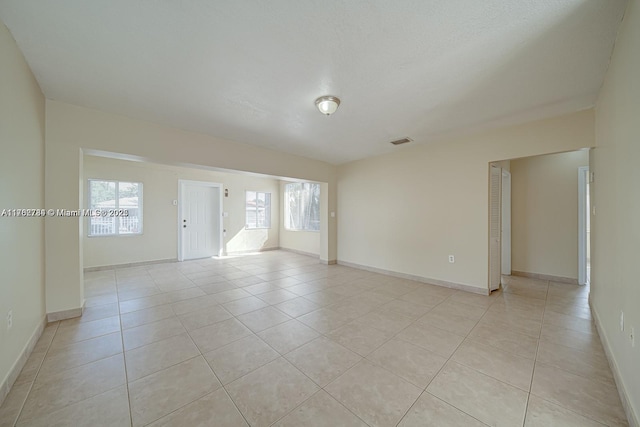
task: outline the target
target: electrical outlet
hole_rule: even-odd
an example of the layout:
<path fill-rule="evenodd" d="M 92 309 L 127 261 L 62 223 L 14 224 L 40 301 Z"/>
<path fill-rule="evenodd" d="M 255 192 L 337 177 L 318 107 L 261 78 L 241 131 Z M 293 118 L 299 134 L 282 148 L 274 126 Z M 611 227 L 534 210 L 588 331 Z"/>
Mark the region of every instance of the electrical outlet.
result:
<path fill-rule="evenodd" d="M 620 331 L 623 332 L 624 330 L 624 312 L 621 312 L 620 315 Z"/>
<path fill-rule="evenodd" d="M 8 314 L 7 312 L 7 329 L 11 329 L 13 321 L 12 310 L 9 310 Z"/>
<path fill-rule="evenodd" d="M 448 258 L 449 263 L 453 263 L 455 262 L 455 258 L 454 255 L 449 255 Z"/>
<path fill-rule="evenodd" d="M 635 346 L 635 333 L 634 328 L 632 325 L 630 333 L 630 337 L 631 347 L 634 348 Z"/>

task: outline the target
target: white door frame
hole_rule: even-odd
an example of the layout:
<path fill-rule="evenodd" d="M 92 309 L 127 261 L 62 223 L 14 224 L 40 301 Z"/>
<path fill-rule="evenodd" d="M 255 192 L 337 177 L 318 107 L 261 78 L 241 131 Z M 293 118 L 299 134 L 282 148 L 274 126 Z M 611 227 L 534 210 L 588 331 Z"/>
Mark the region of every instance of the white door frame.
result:
<path fill-rule="evenodd" d="M 581 285 L 585 285 L 587 281 L 587 214 L 587 181 L 589 174 L 589 166 L 583 166 L 578 168 L 578 270 L 578 283 Z"/>
<path fill-rule="evenodd" d="M 501 275 L 511 275 L 511 175 L 509 171 L 502 169 L 501 208 Z"/>
<path fill-rule="evenodd" d="M 218 232 L 219 240 L 217 256 L 221 256 L 223 249 L 223 187 L 222 183 L 179 179 L 178 182 L 178 209 L 177 216 L 178 238 L 178 261 L 184 261 L 184 240 L 182 210 L 183 207 L 184 185 L 197 185 L 205 187 L 211 187 L 218 188 L 219 198 L 219 228 Z"/>

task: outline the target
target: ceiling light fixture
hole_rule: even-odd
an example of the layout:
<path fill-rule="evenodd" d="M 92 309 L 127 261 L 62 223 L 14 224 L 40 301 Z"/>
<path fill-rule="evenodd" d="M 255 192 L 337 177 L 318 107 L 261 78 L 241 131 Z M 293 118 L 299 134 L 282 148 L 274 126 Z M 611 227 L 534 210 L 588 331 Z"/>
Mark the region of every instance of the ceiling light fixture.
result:
<path fill-rule="evenodd" d="M 316 99 L 315 104 L 318 109 L 322 114 L 329 115 L 333 114 L 337 109 L 340 104 L 340 99 L 334 96 L 323 96 Z"/>

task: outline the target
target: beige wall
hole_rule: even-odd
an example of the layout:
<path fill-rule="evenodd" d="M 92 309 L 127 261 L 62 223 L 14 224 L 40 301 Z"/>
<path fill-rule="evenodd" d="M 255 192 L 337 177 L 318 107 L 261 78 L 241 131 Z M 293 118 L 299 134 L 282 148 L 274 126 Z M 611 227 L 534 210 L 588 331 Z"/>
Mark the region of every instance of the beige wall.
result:
<path fill-rule="evenodd" d="M 0 141 L 2 153 L 0 157 L 0 209 L 15 208 L 44 208 L 44 130 L 45 100 L 38 85 L 7 28 L 0 21 L 0 114 Z M 29 340 L 43 320 L 45 313 L 44 286 L 44 220 L 40 218 L 30 218 L 0 217 L 0 269 L 2 276 L 0 283 L 0 404 L 4 396 L 2 391 L 9 372 L 17 361 Z M 13 327 L 7 331 L 6 315 L 10 309 L 13 313 Z"/>
<path fill-rule="evenodd" d="M 396 153 L 341 165 L 338 170 L 338 260 L 469 286 L 482 290 L 488 289 L 488 199 L 489 163 L 493 161 L 579 149 L 594 146 L 594 111 L 589 110 L 573 114 L 430 144 L 400 147 Z M 456 262 L 450 265 L 447 258 L 450 253 L 456 256 Z"/>
<path fill-rule="evenodd" d="M 83 175 L 81 161 L 83 154 L 94 154 L 98 151 L 121 153 L 147 160 L 153 163 L 181 166 L 198 165 L 213 168 L 253 172 L 280 177 L 310 180 L 329 183 L 329 188 L 335 188 L 335 167 L 326 163 L 275 151 L 219 139 L 209 136 L 180 130 L 161 125 L 53 101 L 46 100 L 46 206 L 56 208 L 78 209 L 84 205 L 82 190 Z M 83 228 L 80 220 L 67 218 L 47 218 L 45 226 L 47 266 L 46 274 L 47 312 L 55 312 L 80 307 L 83 302 L 82 277 L 83 255 L 82 244 Z M 324 243 L 321 247 L 322 258 L 335 259 L 336 249 L 336 221 L 330 218 L 323 229 Z M 331 198 L 325 209 L 335 210 L 335 197 Z"/>
<path fill-rule="evenodd" d="M 284 218 L 285 210 L 283 204 L 280 217 L 280 247 L 284 249 L 288 249 L 299 252 L 319 256 L 321 240 L 319 232 L 291 231 L 286 229 L 284 225 Z M 282 181 L 280 183 L 280 200 L 285 200 L 285 187 L 288 182 Z"/>
<path fill-rule="evenodd" d="M 589 154 L 587 150 L 511 160 L 512 189 L 512 270 L 522 272 L 542 274 L 574 279 L 578 279 L 578 167 L 589 165 Z"/>
<path fill-rule="evenodd" d="M 597 147 L 592 154 L 591 170 L 596 176 L 591 188 L 596 214 L 592 218 L 592 301 L 594 310 L 602 327 L 601 337 L 610 350 L 620 374 L 619 383 L 626 391 L 634 411 L 636 423 L 640 422 L 640 308 L 640 281 L 638 271 L 640 255 L 640 87 L 637 80 L 640 73 L 640 3 L 636 0 L 632 0 L 629 4 L 616 42 L 614 51 L 596 109 L 596 135 Z M 631 347 L 629 336 L 632 325 L 636 331 L 635 348 Z M 619 325 L 621 310 L 625 317 L 625 331 L 621 333 Z"/>
<path fill-rule="evenodd" d="M 89 178 L 142 182 L 143 186 L 143 234 L 135 236 L 87 237 L 85 229 L 83 246 L 84 260 L 84 267 L 92 267 L 177 258 L 177 223 L 178 207 L 173 205 L 173 200 L 178 200 L 178 179 L 221 183 L 229 192 L 229 197 L 223 197 L 223 211 L 228 213 L 223 222 L 226 233 L 224 240 L 224 253 L 261 250 L 278 247 L 279 216 L 279 180 L 237 173 L 230 173 L 152 164 L 92 156 L 85 156 L 83 164 L 85 189 Z M 272 225 L 270 229 L 249 230 L 245 229 L 245 193 L 246 190 L 271 192 L 272 216 Z"/>

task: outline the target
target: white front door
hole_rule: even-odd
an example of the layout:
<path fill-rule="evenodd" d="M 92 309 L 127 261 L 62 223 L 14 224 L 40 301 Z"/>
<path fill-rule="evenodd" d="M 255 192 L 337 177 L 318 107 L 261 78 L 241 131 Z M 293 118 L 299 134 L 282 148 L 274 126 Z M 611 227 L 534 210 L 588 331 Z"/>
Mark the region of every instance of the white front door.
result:
<path fill-rule="evenodd" d="M 180 214 L 180 241 L 181 253 L 178 259 L 182 260 L 215 256 L 219 256 L 222 248 L 221 243 L 221 184 L 203 182 L 181 181 Z"/>

